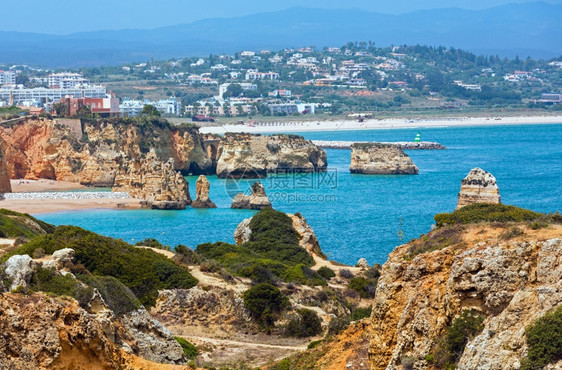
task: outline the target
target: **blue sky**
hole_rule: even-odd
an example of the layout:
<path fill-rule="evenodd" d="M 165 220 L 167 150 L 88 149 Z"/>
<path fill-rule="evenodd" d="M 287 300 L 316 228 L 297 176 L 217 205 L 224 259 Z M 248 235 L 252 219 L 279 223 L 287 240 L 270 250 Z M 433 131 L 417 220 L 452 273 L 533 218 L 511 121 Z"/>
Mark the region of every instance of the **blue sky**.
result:
<path fill-rule="evenodd" d="M 515 2 L 529 2 L 533 0 L 390 0 L 287 0 L 279 1 L 257 0 L 194 0 L 97 0 L 93 2 L 81 2 L 74 0 L 57 0 L 56 2 L 40 0 L 27 0 L 23 10 L 22 3 L 16 1 L 8 2 L 2 5 L 4 14 L 15 14 L 20 16 L 3 17 L 0 27 L 0 31 L 13 31 L 64 34 L 75 32 L 111 29 L 136 28 L 147 29 L 163 26 L 185 23 L 207 18 L 238 16 L 285 9 L 294 6 L 301 6 L 319 8 L 356 8 L 385 13 L 404 13 L 422 9 L 457 7 L 469 9 L 480 9 Z M 562 0 L 545 0 L 550 3 L 561 3 Z"/>

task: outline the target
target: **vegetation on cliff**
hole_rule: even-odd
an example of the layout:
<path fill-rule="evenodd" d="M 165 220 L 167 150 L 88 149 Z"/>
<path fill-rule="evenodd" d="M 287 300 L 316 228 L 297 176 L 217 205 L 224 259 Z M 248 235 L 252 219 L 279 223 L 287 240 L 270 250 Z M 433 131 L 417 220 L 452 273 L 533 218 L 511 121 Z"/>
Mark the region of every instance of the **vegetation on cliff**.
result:
<path fill-rule="evenodd" d="M 33 217 L 28 214 L 24 214 L 4 209 L 0 209 L 0 237 L 5 238 L 15 238 L 19 237 L 32 238 L 36 236 L 54 231 L 54 226 L 48 224 Z"/>
<path fill-rule="evenodd" d="M 314 286 L 319 285 L 326 285 L 326 281 L 316 272 L 309 268 L 315 264 L 313 258 L 298 243 L 298 235 L 292 225 L 292 220 L 284 213 L 269 208 L 261 211 L 253 217 L 250 223 L 251 236 L 249 241 L 239 246 L 222 242 L 202 244 L 196 247 L 196 252 L 205 258 L 215 260 L 233 274 L 250 278 L 257 282 L 274 282 L 278 280 L 303 284 Z"/>
<path fill-rule="evenodd" d="M 276 287 L 268 283 L 260 283 L 247 290 L 243 297 L 245 306 L 251 314 L 261 325 L 267 329 L 270 329 L 283 310 L 287 309 L 290 305 L 286 296 Z"/>
<path fill-rule="evenodd" d="M 149 306 L 154 305 L 159 289 L 190 288 L 197 284 L 197 280 L 188 271 L 164 256 L 148 249 L 134 247 L 120 240 L 102 236 L 75 226 L 60 226 L 55 229 L 53 233 L 37 237 L 3 257 L 2 261 L 7 260 L 11 255 L 22 254 L 33 255 L 36 250 L 42 249 L 47 255 L 64 248 L 72 248 L 75 252 L 75 263 L 83 265 L 87 271 L 96 276 L 111 276 L 117 279 L 132 291 L 142 304 Z"/>
<path fill-rule="evenodd" d="M 528 347 L 527 356 L 521 363 L 521 370 L 528 370 L 541 368 L 549 364 L 562 360 L 562 305 L 559 305 L 554 311 L 547 314 L 538 319 L 526 328 L 525 333 Z"/>

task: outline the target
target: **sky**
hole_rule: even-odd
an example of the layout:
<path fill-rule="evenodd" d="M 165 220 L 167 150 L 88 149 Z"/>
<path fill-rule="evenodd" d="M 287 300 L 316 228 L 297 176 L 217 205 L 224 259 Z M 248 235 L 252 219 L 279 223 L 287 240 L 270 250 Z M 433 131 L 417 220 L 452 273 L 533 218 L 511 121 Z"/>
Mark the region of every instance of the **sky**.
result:
<path fill-rule="evenodd" d="M 7 2 L 1 6 L 4 14 L 20 14 L 22 16 L 4 17 L 0 23 L 0 31 L 11 31 L 62 34 L 86 31 L 109 30 L 129 28 L 146 29 L 192 22 L 201 19 L 223 17 L 233 17 L 286 9 L 295 6 L 338 9 L 355 8 L 384 13 L 397 14 L 426 9 L 457 7 L 468 9 L 482 9 L 514 2 L 530 2 L 535 0 L 387 0 L 285 0 L 281 1 L 259 0 L 157 0 L 97 0 L 93 2 L 78 2 L 74 0 L 58 0 L 54 1 L 36 0 L 26 0 L 25 5 L 26 11 L 22 13 L 22 4 L 16 1 Z M 543 0 L 549 3 L 562 3 L 562 0 Z"/>

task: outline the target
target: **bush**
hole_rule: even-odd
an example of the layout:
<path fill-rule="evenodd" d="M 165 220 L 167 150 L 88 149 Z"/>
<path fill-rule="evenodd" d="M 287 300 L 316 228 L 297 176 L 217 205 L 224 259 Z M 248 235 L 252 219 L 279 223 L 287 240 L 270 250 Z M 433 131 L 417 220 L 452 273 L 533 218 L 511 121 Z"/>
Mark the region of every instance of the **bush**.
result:
<path fill-rule="evenodd" d="M 347 329 L 351 322 L 351 318 L 348 316 L 343 316 L 345 317 L 335 318 L 331 320 L 328 326 L 328 334 L 333 335 L 337 335 Z"/>
<path fill-rule="evenodd" d="M 45 233 L 49 233 L 54 231 L 54 226 L 51 225 L 39 220 L 27 214 L 20 213 L 5 209 L 0 209 L 0 237 L 12 238 L 23 237 L 30 239 Z"/>
<path fill-rule="evenodd" d="M 458 225 L 454 225 L 452 226 L 444 226 L 435 230 L 434 230 L 427 235 L 423 236 L 418 239 L 411 242 L 407 252 L 404 256 L 405 259 L 411 260 L 417 255 L 443 249 L 452 245 L 458 244 L 463 241 L 462 237 L 464 230 L 464 226 Z"/>
<path fill-rule="evenodd" d="M 468 341 L 483 330 L 483 326 L 484 317 L 476 311 L 469 310 L 465 310 L 453 321 L 452 325 L 447 328 L 445 335 L 438 344 L 435 355 L 435 362 L 438 368 L 451 368 L 460 358 Z"/>
<path fill-rule="evenodd" d="M 79 275 L 78 279 L 90 286 L 97 289 L 103 298 L 108 307 L 117 315 L 121 315 L 142 308 L 142 306 L 140 302 L 130 289 L 114 277 L 109 276 L 99 277 L 91 275 Z"/>
<path fill-rule="evenodd" d="M 195 359 L 198 353 L 198 351 L 196 347 L 188 341 L 186 339 L 179 337 L 176 336 L 175 339 L 180 345 L 182 348 L 184 355 L 186 358 L 191 360 Z"/>
<path fill-rule="evenodd" d="M 174 248 L 178 262 L 183 263 L 189 265 L 197 265 L 201 263 L 202 257 L 195 252 L 191 249 L 183 245 L 179 245 Z"/>
<path fill-rule="evenodd" d="M 323 266 L 319 268 L 317 272 L 323 279 L 328 280 L 336 276 L 335 272 L 331 269 L 329 267 Z"/>
<path fill-rule="evenodd" d="M 542 317 L 538 319 L 526 328 L 525 333 L 528 347 L 527 356 L 522 362 L 522 370 L 541 368 L 545 366 L 556 362 L 562 360 L 562 305 L 559 305 L 555 311 L 546 314 Z"/>
<path fill-rule="evenodd" d="M 348 286 L 348 288 L 357 292 L 361 298 L 374 298 L 377 285 L 377 280 L 373 280 L 362 277 L 352 278 Z"/>
<path fill-rule="evenodd" d="M 148 238 L 143 240 L 136 243 L 135 245 L 138 246 L 150 247 L 153 248 L 167 250 L 171 250 L 171 248 L 162 244 L 156 239 L 150 238 Z"/>
<path fill-rule="evenodd" d="M 366 308 L 356 308 L 352 311 L 351 318 L 352 321 L 358 321 L 370 317 L 372 312 L 372 307 L 368 307 Z"/>
<path fill-rule="evenodd" d="M 30 289 L 33 291 L 39 291 L 52 293 L 61 296 L 68 296 L 76 299 L 83 308 L 87 307 L 93 295 L 93 289 L 90 287 L 85 287 L 78 281 L 68 274 L 64 276 L 59 274 L 53 269 L 48 269 L 38 266 L 30 282 Z"/>
<path fill-rule="evenodd" d="M 143 305 L 150 306 L 154 304 L 158 295 L 158 290 L 175 288 L 188 289 L 196 285 L 197 281 L 189 272 L 166 257 L 149 249 L 136 248 L 120 240 L 102 236 L 75 226 L 60 226 L 55 229 L 54 233 L 38 237 L 1 258 L 4 260 L 15 254 L 25 254 L 32 255 L 36 249 L 43 248 L 48 255 L 57 250 L 65 248 L 71 248 L 75 250 L 75 263 L 84 265 L 86 269 L 96 276 L 112 276 L 119 280 L 133 292 Z"/>
<path fill-rule="evenodd" d="M 348 269 L 341 269 L 339 272 L 339 276 L 346 279 L 352 279 L 354 276 L 352 272 Z"/>
<path fill-rule="evenodd" d="M 445 213 L 437 214 L 434 218 L 438 227 L 445 225 L 466 224 L 484 222 L 515 222 L 532 221 L 548 219 L 555 223 L 555 217 L 542 214 L 510 205 L 477 203 L 463 207 L 451 213 Z"/>
<path fill-rule="evenodd" d="M 271 327 L 278 316 L 283 310 L 289 306 L 289 301 L 277 287 L 267 283 L 260 283 L 247 290 L 244 294 L 243 298 L 245 307 L 249 310 L 252 315 L 259 323 L 267 328 Z"/>
<path fill-rule="evenodd" d="M 302 338 L 314 336 L 322 333 L 322 322 L 319 316 L 314 311 L 307 309 L 301 309 L 297 311 L 297 315 L 289 321 L 285 328 L 285 334 L 289 336 Z"/>
<path fill-rule="evenodd" d="M 508 240 L 521 235 L 524 235 L 524 231 L 519 228 L 515 226 L 503 232 L 500 236 L 500 238 L 504 240 Z"/>

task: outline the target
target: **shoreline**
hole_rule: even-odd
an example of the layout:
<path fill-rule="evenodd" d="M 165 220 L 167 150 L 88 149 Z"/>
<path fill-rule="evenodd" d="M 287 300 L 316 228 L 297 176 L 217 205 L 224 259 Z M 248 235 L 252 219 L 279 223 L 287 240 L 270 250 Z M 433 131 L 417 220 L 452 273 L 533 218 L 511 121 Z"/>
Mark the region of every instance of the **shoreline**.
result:
<path fill-rule="evenodd" d="M 366 119 L 363 123 L 355 120 L 315 121 L 273 122 L 256 123 L 254 126 L 242 125 L 201 126 L 199 130 L 203 134 L 223 134 L 228 132 L 249 133 L 269 133 L 302 132 L 344 131 L 388 129 L 412 129 L 458 127 L 471 127 L 516 125 L 562 124 L 562 116 L 499 116 L 497 117 L 465 117 L 419 118 Z"/>

